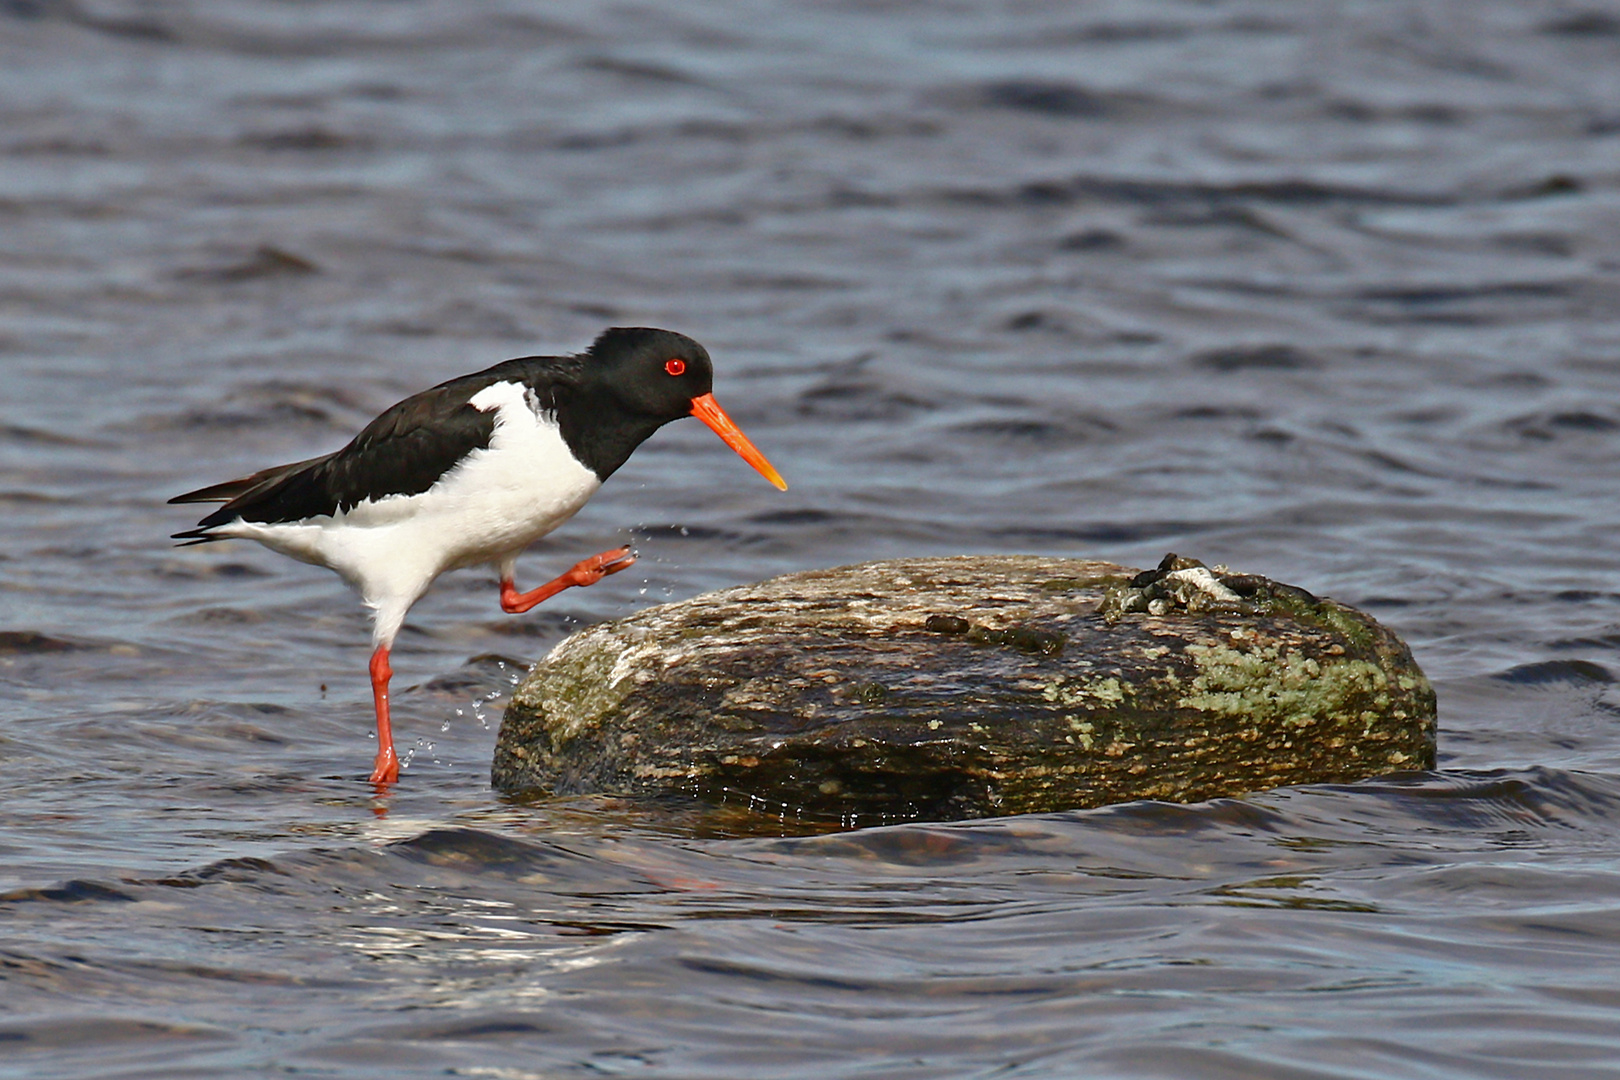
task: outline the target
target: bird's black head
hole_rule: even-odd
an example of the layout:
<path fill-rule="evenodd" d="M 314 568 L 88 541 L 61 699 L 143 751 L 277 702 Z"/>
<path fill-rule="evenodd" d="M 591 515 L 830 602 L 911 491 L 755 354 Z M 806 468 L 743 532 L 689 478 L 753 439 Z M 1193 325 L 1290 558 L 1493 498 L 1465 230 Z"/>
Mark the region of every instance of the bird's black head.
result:
<path fill-rule="evenodd" d="M 599 388 L 612 395 L 627 412 L 667 422 L 692 414 L 694 400 L 712 391 L 713 373 L 710 357 L 702 345 L 681 334 L 661 329 L 614 327 L 600 333 L 587 352 L 587 377 Z"/>
<path fill-rule="evenodd" d="M 772 483 L 785 491 L 785 481 L 716 403 L 712 394 L 713 370 L 708 353 L 700 344 L 676 332 L 649 328 L 610 328 L 601 334 L 582 357 L 582 382 L 575 404 L 557 410 L 562 433 L 576 457 L 604 479 L 621 466 L 632 451 L 661 425 L 689 415 L 699 419 Z"/>

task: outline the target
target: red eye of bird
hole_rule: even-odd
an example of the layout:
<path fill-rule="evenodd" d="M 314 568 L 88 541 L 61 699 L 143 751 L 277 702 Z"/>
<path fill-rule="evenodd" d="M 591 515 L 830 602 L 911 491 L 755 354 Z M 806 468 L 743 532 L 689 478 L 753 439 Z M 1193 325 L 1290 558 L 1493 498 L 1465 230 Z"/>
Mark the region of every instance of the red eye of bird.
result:
<path fill-rule="evenodd" d="M 672 358 L 667 360 L 664 366 L 665 371 L 671 376 L 680 376 L 686 371 L 686 364 L 684 360 L 677 358 Z"/>

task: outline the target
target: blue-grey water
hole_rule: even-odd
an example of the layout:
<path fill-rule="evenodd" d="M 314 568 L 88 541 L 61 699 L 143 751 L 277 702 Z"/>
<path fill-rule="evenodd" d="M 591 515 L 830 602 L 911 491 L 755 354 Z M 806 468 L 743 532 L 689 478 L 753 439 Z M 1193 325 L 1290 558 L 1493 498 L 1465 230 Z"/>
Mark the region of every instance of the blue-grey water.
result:
<path fill-rule="evenodd" d="M 0 3 L 0 1077 L 977 1078 L 1620 1078 L 1620 5 L 1608 0 L 1447 0 L 1303 5 L 1282 0 L 546 3 L 512 0 L 5 0 Z M 775 835 L 769 818 L 664 815 L 606 800 L 504 803 L 486 776 L 503 697 L 526 666 L 579 624 L 789 570 L 924 553 L 1033 552 L 1151 564 L 1169 550 L 1275 577 L 1368 609 L 1407 639 L 1440 692 L 1438 771 L 1189 806 L 1143 803 L 1083 812 L 808 836 Z M 578 517 L 519 564 L 529 586 L 628 538 L 644 553 L 637 568 L 514 619 L 500 614 L 490 574 L 452 574 L 415 608 L 396 653 L 396 724 L 410 767 L 385 803 L 364 784 L 372 753 L 365 614 L 333 576 L 242 544 L 176 551 L 164 538 L 197 516 L 163 500 L 191 487 L 331 450 L 397 397 L 510 356 L 580 348 L 608 324 L 663 325 L 698 337 L 717 358 L 717 396 L 793 484 L 777 494 L 696 423 L 665 428 Z"/>

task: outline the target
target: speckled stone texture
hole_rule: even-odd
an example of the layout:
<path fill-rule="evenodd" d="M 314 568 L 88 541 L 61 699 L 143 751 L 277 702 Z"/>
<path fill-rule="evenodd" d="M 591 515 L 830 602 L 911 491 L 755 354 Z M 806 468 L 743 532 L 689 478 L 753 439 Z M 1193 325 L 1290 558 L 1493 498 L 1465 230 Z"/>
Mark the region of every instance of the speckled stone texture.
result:
<path fill-rule="evenodd" d="M 520 685 L 504 716 L 493 764 L 493 784 L 503 792 L 637 794 L 745 803 L 769 814 L 864 825 L 918 818 L 940 820 L 1059 810 L 1138 799 L 1193 801 L 1291 784 L 1352 781 L 1380 774 L 1433 767 L 1436 731 L 1435 695 L 1404 643 L 1365 614 L 1285 585 L 1172 556 L 1146 573 L 1100 562 L 1033 556 L 971 556 L 886 561 L 789 575 L 649 609 L 587 629 L 562 642 Z"/>

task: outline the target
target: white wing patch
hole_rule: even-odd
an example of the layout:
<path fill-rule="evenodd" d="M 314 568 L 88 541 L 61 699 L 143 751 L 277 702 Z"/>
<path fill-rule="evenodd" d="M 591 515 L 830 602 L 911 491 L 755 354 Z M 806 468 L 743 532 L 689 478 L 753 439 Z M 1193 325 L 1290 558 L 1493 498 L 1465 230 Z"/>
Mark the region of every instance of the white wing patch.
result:
<path fill-rule="evenodd" d="M 524 384 L 505 381 L 489 385 L 469 399 L 469 404 L 481 411 L 499 410 L 505 407 L 523 407 L 538 415 L 531 391 Z M 497 412 L 497 425 L 504 418 Z"/>

